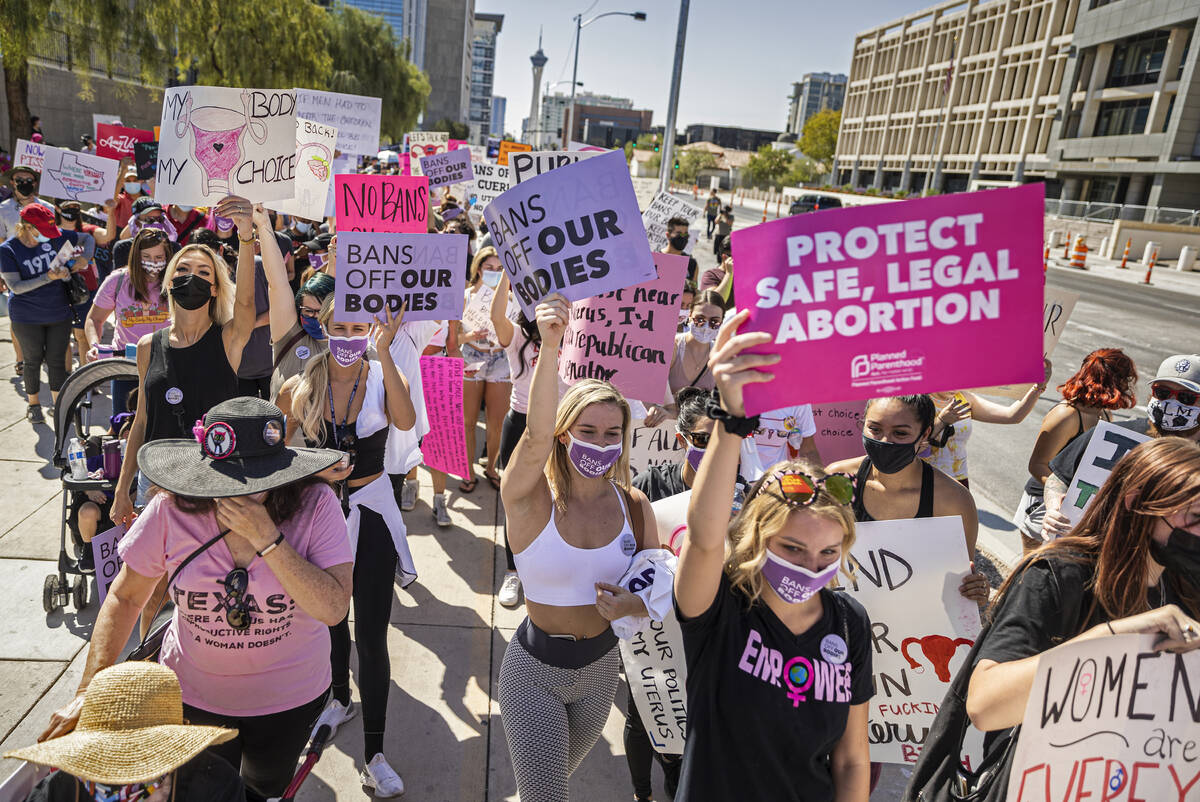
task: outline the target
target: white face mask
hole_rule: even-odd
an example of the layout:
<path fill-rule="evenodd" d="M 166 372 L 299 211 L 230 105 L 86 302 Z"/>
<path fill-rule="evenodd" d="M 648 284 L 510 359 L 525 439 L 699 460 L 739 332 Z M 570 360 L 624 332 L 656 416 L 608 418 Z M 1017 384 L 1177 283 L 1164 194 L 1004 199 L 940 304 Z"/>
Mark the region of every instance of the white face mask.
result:
<path fill-rule="evenodd" d="M 484 270 L 481 274 L 481 279 L 483 284 L 491 288 L 497 287 L 500 281 L 502 275 L 501 271 Z"/>
<path fill-rule="evenodd" d="M 144 271 L 155 277 L 157 277 L 165 268 L 167 264 L 165 260 L 150 260 L 142 259 L 141 264 Z"/>
<path fill-rule="evenodd" d="M 689 324 L 689 330 L 693 338 L 699 342 L 704 343 L 713 343 L 717 337 L 719 330 L 707 326 L 699 327 Z"/>
<path fill-rule="evenodd" d="M 124 184 L 124 189 L 127 194 L 137 194 L 141 192 L 142 186 L 140 182 L 132 182 L 126 181 Z"/>
<path fill-rule="evenodd" d="M 50 238 L 39 233 L 35 235 L 38 243 L 46 243 L 50 241 Z"/>
<path fill-rule="evenodd" d="M 1162 432 L 1188 432 L 1200 424 L 1200 406 L 1190 406 L 1182 404 L 1175 398 L 1160 400 L 1152 396 L 1148 402 L 1146 408 L 1148 416 Z"/>

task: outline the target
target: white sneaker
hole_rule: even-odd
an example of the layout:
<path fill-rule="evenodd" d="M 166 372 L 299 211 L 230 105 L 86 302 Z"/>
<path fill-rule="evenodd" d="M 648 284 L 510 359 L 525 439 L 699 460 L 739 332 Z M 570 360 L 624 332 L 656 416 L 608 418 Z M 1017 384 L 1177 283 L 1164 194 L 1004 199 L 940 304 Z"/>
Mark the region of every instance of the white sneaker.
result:
<path fill-rule="evenodd" d="M 354 717 L 356 710 L 352 702 L 348 705 L 343 706 L 337 699 L 331 698 L 315 724 L 312 731 L 313 735 L 320 726 L 327 725 L 331 728 L 327 741 L 332 741 L 339 727 L 347 721 Z"/>
<path fill-rule="evenodd" d="M 517 606 L 520 600 L 521 584 L 518 574 L 514 571 L 506 571 L 502 585 L 498 593 L 498 600 L 501 605 L 507 608 L 513 608 Z"/>
<path fill-rule="evenodd" d="M 444 495 L 439 494 L 434 496 L 433 503 L 433 512 L 436 522 L 439 527 L 448 527 L 453 524 L 449 516 Z"/>
<path fill-rule="evenodd" d="M 372 789 L 374 796 L 378 798 L 386 798 L 399 796 L 405 793 L 405 787 L 402 779 L 387 762 L 382 753 L 376 753 L 360 774 L 360 781 L 363 786 Z"/>
<path fill-rule="evenodd" d="M 419 492 L 419 480 L 410 480 L 406 479 L 403 483 L 400 502 L 400 509 L 403 511 L 410 511 L 415 508 Z"/>

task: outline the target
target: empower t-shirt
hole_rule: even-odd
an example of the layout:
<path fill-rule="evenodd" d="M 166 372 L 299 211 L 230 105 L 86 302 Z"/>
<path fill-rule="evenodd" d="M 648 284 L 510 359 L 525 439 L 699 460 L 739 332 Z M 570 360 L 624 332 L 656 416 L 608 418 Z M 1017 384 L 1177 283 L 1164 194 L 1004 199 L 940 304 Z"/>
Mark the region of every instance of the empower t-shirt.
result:
<path fill-rule="evenodd" d="M 827 589 L 820 591 L 824 614 L 816 624 L 800 636 L 793 635 L 764 602 L 749 604 L 724 575 L 712 606 L 700 616 L 686 621 L 679 613 L 687 663 L 688 725 L 677 802 L 724 802 L 741 799 L 780 802 L 825 802 L 835 797 L 828 757 L 844 733 L 850 706 L 867 702 L 873 696 L 869 620 L 865 609 L 854 599 Z"/>

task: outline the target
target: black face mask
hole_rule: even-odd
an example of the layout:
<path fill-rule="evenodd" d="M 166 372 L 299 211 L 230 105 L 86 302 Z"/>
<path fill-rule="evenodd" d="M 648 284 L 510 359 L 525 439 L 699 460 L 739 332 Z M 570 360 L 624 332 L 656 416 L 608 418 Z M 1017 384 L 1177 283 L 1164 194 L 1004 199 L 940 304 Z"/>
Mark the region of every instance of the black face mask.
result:
<path fill-rule="evenodd" d="M 14 182 L 15 191 L 22 196 L 28 197 L 36 194 L 37 182 L 29 180 L 20 180 Z"/>
<path fill-rule="evenodd" d="M 170 290 L 170 295 L 173 301 L 185 310 L 196 310 L 206 305 L 211 299 L 212 284 L 206 279 L 195 274 L 175 275 Z"/>
<path fill-rule="evenodd" d="M 1171 573 L 1189 577 L 1200 576 L 1200 537 L 1180 528 L 1176 527 L 1171 530 L 1166 545 L 1152 540 L 1149 546 L 1151 557 Z"/>
<path fill-rule="evenodd" d="M 670 237 L 669 242 L 672 248 L 681 251 L 686 247 L 689 241 L 689 236 L 685 234 L 686 235 L 679 235 Z"/>
<path fill-rule="evenodd" d="M 916 443 L 893 443 L 876 440 L 869 437 L 864 434 L 862 439 L 865 452 L 874 467 L 884 474 L 893 474 L 902 470 L 916 459 Z"/>
<path fill-rule="evenodd" d="M 74 221 L 79 218 L 79 210 L 60 210 L 60 216 L 63 220 Z"/>

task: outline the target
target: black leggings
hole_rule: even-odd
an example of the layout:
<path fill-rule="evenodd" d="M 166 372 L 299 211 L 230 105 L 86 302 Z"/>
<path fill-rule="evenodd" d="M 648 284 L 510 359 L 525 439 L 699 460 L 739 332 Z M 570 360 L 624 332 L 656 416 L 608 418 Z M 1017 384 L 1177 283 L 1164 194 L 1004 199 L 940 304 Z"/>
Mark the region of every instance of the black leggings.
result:
<path fill-rule="evenodd" d="M 652 795 L 651 772 L 653 759 L 657 759 L 663 769 L 665 790 L 673 799 L 679 780 L 682 760 L 680 756 L 661 754 L 654 749 L 647 734 L 631 692 L 627 698 L 626 721 L 624 731 L 624 746 L 626 753 L 628 766 L 635 795 L 640 798 L 647 798 Z"/>
<path fill-rule="evenodd" d="M 281 797 L 297 768 L 298 759 L 308 740 L 312 727 L 325 705 L 329 694 L 327 690 L 312 701 L 292 709 L 266 715 L 242 717 L 214 713 L 185 704 L 183 708 L 184 719 L 193 725 L 220 726 L 238 730 L 238 735 L 230 741 L 209 747 L 210 751 L 222 758 L 239 771 L 245 783 L 247 802 L 263 802 L 270 797 Z"/>
<path fill-rule="evenodd" d="M 382 749 L 390 682 L 390 665 L 387 642 L 396 566 L 398 559 L 390 533 L 383 519 L 378 513 L 363 507 L 361 512 L 356 555 L 353 574 L 354 640 L 358 656 L 358 682 L 362 704 L 365 756 L 366 762 Z M 348 617 L 330 630 L 333 695 L 343 704 L 349 704 L 350 631 Z"/>
<path fill-rule="evenodd" d="M 28 402 L 32 405 L 37 405 L 41 386 L 41 366 L 45 363 L 49 377 L 49 388 L 55 393 L 62 387 L 67 375 L 65 360 L 72 333 L 70 319 L 55 323 L 43 324 L 11 322 L 11 330 L 21 346 L 23 359 L 23 379 Z"/>
<path fill-rule="evenodd" d="M 496 466 L 502 470 L 506 465 L 526 428 L 527 422 L 527 415 L 510 408 L 503 421 Z M 509 545 L 506 524 L 504 530 L 505 549 L 508 571 L 516 571 L 514 556 Z"/>

